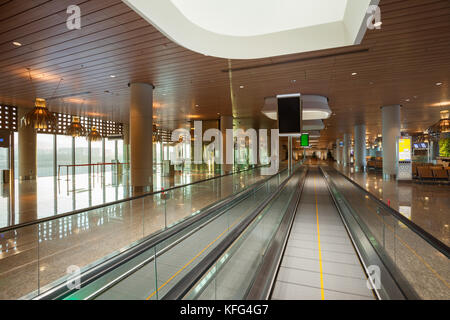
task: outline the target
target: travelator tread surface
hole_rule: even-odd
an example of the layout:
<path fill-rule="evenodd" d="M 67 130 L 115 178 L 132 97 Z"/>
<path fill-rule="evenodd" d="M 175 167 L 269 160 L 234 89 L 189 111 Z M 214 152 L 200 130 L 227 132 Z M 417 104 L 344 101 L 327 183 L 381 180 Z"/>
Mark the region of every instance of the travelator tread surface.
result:
<path fill-rule="evenodd" d="M 367 287 L 367 278 L 339 214 L 336 208 L 325 181 L 318 168 L 311 167 L 308 173 L 287 245 L 272 293 L 272 300 L 313 300 L 317 299 L 342 300 L 375 300 L 372 290 Z"/>

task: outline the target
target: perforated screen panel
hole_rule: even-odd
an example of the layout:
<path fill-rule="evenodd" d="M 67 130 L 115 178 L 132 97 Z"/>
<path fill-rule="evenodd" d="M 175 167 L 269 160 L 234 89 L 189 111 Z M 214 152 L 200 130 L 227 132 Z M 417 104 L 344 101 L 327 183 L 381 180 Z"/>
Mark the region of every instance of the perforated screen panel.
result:
<path fill-rule="evenodd" d="M 85 128 L 88 133 L 94 125 L 96 126 L 98 131 L 102 137 L 107 137 L 111 135 L 123 135 L 123 125 L 124 124 L 108 120 L 103 120 L 94 118 L 84 117 L 80 117 L 80 122 Z M 71 124 L 72 120 L 72 115 L 58 113 L 54 113 L 58 120 L 56 128 L 42 129 L 38 130 L 38 133 L 50 133 L 55 134 L 64 135 L 67 127 Z"/>
<path fill-rule="evenodd" d="M 92 126 L 96 126 L 102 137 L 107 137 L 111 135 L 123 135 L 123 124 L 114 121 L 85 117 L 80 117 L 80 121 L 87 131 L 91 130 Z M 20 121 L 18 118 L 18 108 L 14 106 L 0 105 L 0 129 L 17 132 Z M 58 120 L 56 128 L 38 129 L 37 133 L 65 134 L 65 130 L 72 123 L 72 115 L 58 113 L 54 113 Z"/>
<path fill-rule="evenodd" d="M 17 107 L 12 106 L 0 105 L 0 129 L 2 129 L 12 131 L 17 131 L 18 129 L 18 120 Z"/>

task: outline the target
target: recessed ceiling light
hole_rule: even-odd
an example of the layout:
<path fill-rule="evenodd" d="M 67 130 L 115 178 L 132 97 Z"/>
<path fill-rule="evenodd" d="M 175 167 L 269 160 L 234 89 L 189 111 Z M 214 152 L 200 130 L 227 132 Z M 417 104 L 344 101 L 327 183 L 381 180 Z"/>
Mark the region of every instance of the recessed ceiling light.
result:
<path fill-rule="evenodd" d="M 352 75 L 353 76 L 357 75 L 359 73 L 353 72 Z"/>
<path fill-rule="evenodd" d="M 19 47 L 23 45 L 19 42 L 14 41 L 13 44 L 13 45 Z"/>
<path fill-rule="evenodd" d="M 115 78 L 117 76 L 115 75 L 110 75 L 111 78 Z"/>
<path fill-rule="evenodd" d="M 199 107 L 198 103 L 197 105 L 196 103 L 195 107 Z"/>
<path fill-rule="evenodd" d="M 408 98 L 409 99 L 405 99 L 406 102 L 410 102 L 410 99 Z"/>
<path fill-rule="evenodd" d="M 245 86 L 241 85 L 240 88 L 241 89 L 245 88 Z"/>
<path fill-rule="evenodd" d="M 440 86 L 444 83 L 440 82 L 437 82 L 436 85 L 438 86 Z"/>

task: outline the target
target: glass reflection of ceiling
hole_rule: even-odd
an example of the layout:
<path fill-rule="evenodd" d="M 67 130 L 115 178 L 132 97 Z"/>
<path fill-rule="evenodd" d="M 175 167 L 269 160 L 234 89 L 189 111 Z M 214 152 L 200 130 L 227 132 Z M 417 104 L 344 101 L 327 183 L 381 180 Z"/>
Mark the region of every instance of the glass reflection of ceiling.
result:
<path fill-rule="evenodd" d="M 170 0 L 184 16 L 193 23 L 204 29 L 220 34 L 234 36 L 254 36 L 307 27 L 339 21 L 343 19 L 347 5 L 347 0 L 280 0 L 276 1 L 270 0 L 229 0 L 225 1 L 219 0 Z"/>

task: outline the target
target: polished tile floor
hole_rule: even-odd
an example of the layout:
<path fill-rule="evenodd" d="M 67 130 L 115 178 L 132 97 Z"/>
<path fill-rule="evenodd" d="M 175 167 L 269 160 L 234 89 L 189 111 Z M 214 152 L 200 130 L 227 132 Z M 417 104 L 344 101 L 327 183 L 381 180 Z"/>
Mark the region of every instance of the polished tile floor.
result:
<path fill-rule="evenodd" d="M 68 212 L 127 198 L 133 195 L 131 189 L 128 185 L 129 176 L 125 174 L 118 177 L 110 171 L 103 174 L 93 174 L 61 175 L 59 180 L 52 177 L 40 177 L 34 181 L 15 181 L 14 197 L 15 201 L 12 208 L 9 185 L 0 186 L 0 228 L 48 217 Z M 176 173 L 170 177 L 164 177 L 157 168 L 154 177 L 154 183 L 153 190 L 155 191 L 207 179 L 219 175 L 213 172 L 195 173 Z"/>
<path fill-rule="evenodd" d="M 344 167 L 340 165 L 334 164 L 334 167 L 345 174 L 362 187 L 373 194 L 409 219 L 429 233 L 447 245 L 450 245 L 450 185 L 442 185 L 422 184 L 416 181 L 412 182 L 398 182 L 394 180 L 388 181 L 383 180 L 381 172 L 372 171 L 355 173 L 352 167 Z"/>

